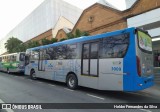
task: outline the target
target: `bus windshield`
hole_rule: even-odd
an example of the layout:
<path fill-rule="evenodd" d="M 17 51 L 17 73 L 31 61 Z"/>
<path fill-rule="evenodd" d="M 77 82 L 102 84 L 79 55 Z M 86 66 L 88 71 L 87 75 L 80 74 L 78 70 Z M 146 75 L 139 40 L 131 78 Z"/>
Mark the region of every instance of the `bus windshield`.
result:
<path fill-rule="evenodd" d="M 152 52 L 152 41 L 150 36 L 144 32 L 140 31 L 138 31 L 138 42 L 139 46 L 142 50 Z"/>

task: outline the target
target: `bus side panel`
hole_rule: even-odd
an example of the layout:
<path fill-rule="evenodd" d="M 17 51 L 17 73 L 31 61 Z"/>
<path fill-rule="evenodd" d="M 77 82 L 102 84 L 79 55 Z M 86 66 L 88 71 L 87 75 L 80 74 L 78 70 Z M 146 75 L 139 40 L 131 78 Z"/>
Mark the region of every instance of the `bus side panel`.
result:
<path fill-rule="evenodd" d="M 98 85 L 100 90 L 109 90 L 122 91 L 123 89 L 123 59 L 121 58 L 115 58 L 111 59 L 111 58 L 109 59 L 100 59 L 99 62 L 99 82 L 98 80 L 99 85 Z"/>
<path fill-rule="evenodd" d="M 30 75 L 31 68 L 32 69 L 34 69 L 36 74 L 36 77 L 52 80 L 63 82 L 67 81 L 66 80 L 66 75 L 70 72 L 74 72 L 78 79 L 80 79 L 79 77 L 81 76 L 79 76 L 81 69 L 80 71 L 81 65 L 80 67 L 81 63 L 80 64 L 81 60 L 79 59 L 72 59 L 70 60 L 44 60 L 44 62 L 45 62 L 43 66 L 44 66 L 44 70 L 38 70 L 38 60 L 34 61 L 34 63 L 32 63 L 28 64 L 25 68 L 25 73 L 26 75 Z M 80 80 L 77 81 L 80 82 Z"/>
<path fill-rule="evenodd" d="M 124 63 L 123 68 L 124 68 L 123 83 L 123 90 L 126 91 L 134 91 L 134 87 L 133 86 L 135 82 L 134 79 L 134 75 L 138 74 L 137 73 L 136 68 L 137 67 L 136 64 L 136 52 L 135 48 L 136 50 L 135 41 L 135 36 L 133 28 L 130 32 L 130 41 L 129 45 L 128 50 L 124 58 Z"/>
<path fill-rule="evenodd" d="M 46 76 L 44 78 L 52 80 L 61 81 L 59 82 L 64 82 L 66 81 L 66 77 L 69 72 L 71 72 L 75 73 L 76 77 L 77 75 L 78 80 L 79 78 L 78 74 L 80 74 L 80 60 L 78 59 L 73 59 L 69 60 L 46 60 L 45 67 L 45 72 L 42 73 Z"/>

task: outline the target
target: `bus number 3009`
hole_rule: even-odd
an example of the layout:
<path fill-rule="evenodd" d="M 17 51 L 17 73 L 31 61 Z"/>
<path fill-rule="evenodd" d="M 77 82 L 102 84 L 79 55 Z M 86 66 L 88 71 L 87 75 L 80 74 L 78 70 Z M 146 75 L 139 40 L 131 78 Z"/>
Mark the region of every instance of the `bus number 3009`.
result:
<path fill-rule="evenodd" d="M 121 71 L 121 67 L 112 67 L 112 71 Z"/>

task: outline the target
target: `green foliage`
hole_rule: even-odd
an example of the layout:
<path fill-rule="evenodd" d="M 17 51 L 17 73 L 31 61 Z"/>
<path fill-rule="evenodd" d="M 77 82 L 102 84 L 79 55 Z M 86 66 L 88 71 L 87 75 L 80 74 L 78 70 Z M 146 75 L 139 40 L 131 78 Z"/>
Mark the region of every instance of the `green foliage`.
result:
<path fill-rule="evenodd" d="M 27 48 L 27 46 L 23 43 L 19 44 L 17 47 L 16 46 L 14 51 L 17 52 L 25 52 Z"/>
<path fill-rule="evenodd" d="M 67 38 L 70 39 L 74 38 L 74 35 L 71 33 L 67 33 Z"/>
<path fill-rule="evenodd" d="M 82 32 L 82 34 L 80 35 L 85 36 L 89 36 L 89 33 L 87 32 Z"/>
<path fill-rule="evenodd" d="M 10 37 L 12 38 L 9 38 L 5 44 L 5 48 L 6 48 L 8 53 L 12 53 L 16 52 L 17 48 L 17 45 L 18 47 L 21 43 L 22 45 L 22 41 L 14 37 Z"/>
<path fill-rule="evenodd" d="M 30 48 L 37 47 L 41 45 L 38 41 L 29 41 L 26 45 L 26 49 Z"/>
<path fill-rule="evenodd" d="M 69 33 L 67 34 L 67 38 L 70 39 L 79 37 L 84 36 L 88 36 L 89 34 L 90 33 L 83 31 L 78 30 L 80 29 L 76 29 L 75 34 Z"/>
<path fill-rule="evenodd" d="M 51 41 L 45 38 L 44 37 L 41 41 L 42 45 L 46 45 L 51 44 Z"/>
<path fill-rule="evenodd" d="M 57 39 L 56 38 L 52 38 L 51 40 L 45 38 L 41 40 L 42 44 L 42 45 L 46 45 L 51 44 L 57 42 Z"/>
<path fill-rule="evenodd" d="M 79 29 L 76 29 L 75 33 L 75 37 L 79 37 L 83 36 L 82 33 Z"/>
<path fill-rule="evenodd" d="M 51 41 L 51 43 L 54 43 L 58 41 L 56 38 L 52 38 Z"/>
<path fill-rule="evenodd" d="M 63 38 L 58 41 L 61 41 L 68 40 L 66 39 L 68 38 Z"/>

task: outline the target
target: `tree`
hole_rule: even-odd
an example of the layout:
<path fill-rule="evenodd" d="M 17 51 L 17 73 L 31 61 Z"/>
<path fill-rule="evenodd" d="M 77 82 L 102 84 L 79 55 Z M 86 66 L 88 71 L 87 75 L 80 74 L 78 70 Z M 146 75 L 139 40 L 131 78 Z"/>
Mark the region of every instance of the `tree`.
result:
<path fill-rule="evenodd" d="M 18 46 L 22 43 L 24 43 L 22 41 L 14 37 L 10 37 L 12 38 L 9 38 L 5 44 L 5 48 L 6 48 L 8 53 L 12 53 L 16 52 L 16 50 L 17 46 Z"/>
<path fill-rule="evenodd" d="M 56 38 L 52 38 L 51 41 L 51 43 L 54 43 L 58 41 Z"/>
<path fill-rule="evenodd" d="M 26 45 L 27 50 L 29 48 L 37 47 L 41 45 L 38 41 L 29 41 Z"/>
<path fill-rule="evenodd" d="M 67 40 L 67 38 L 62 38 L 58 41 L 62 41 Z"/>
<path fill-rule="evenodd" d="M 17 47 L 16 46 L 14 51 L 17 52 L 25 52 L 27 48 L 27 46 L 23 43 L 19 44 Z"/>
<path fill-rule="evenodd" d="M 5 44 L 5 48 L 7 49 L 8 53 L 21 52 L 25 52 L 26 50 L 26 49 L 40 46 L 41 44 L 37 41 L 30 41 L 26 43 L 24 43 L 20 40 L 14 37 L 10 37 L 12 38 L 9 38 Z M 41 40 L 43 46 L 44 45 L 51 44 L 57 42 L 57 39 L 55 38 L 51 38 L 53 39 L 49 40 L 45 38 Z"/>
<path fill-rule="evenodd" d="M 89 35 L 89 33 L 85 31 L 81 31 L 78 29 L 76 29 L 75 34 L 69 33 L 67 33 L 67 39 L 78 38 L 76 37 L 87 36 Z"/>
<path fill-rule="evenodd" d="M 57 39 L 56 38 L 52 38 L 51 40 L 45 38 L 41 40 L 42 44 L 42 45 L 46 45 L 51 44 L 57 42 Z"/>
<path fill-rule="evenodd" d="M 44 37 L 41 41 L 42 45 L 46 45 L 51 44 L 51 41 L 45 38 Z"/>
<path fill-rule="evenodd" d="M 71 39 L 75 37 L 74 36 L 71 32 L 69 33 L 67 33 L 67 39 Z"/>

